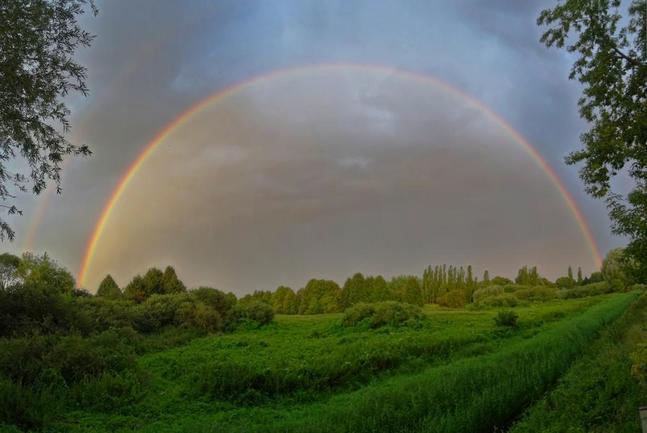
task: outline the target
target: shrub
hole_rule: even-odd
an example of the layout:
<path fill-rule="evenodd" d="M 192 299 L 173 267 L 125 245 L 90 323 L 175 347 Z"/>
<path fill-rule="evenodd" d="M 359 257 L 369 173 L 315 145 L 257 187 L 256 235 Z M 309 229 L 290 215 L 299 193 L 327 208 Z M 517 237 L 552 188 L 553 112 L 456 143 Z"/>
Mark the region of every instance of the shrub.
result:
<path fill-rule="evenodd" d="M 473 295 L 474 303 L 479 303 L 482 299 L 504 293 L 504 287 L 497 285 L 486 286 L 475 291 Z"/>
<path fill-rule="evenodd" d="M 503 310 L 498 312 L 494 319 L 497 326 L 506 327 L 515 327 L 517 324 L 518 317 L 517 313 L 511 310 Z"/>
<path fill-rule="evenodd" d="M 372 328 L 378 328 L 386 325 L 397 326 L 418 323 L 426 317 L 421 308 L 415 305 L 393 301 L 385 301 L 374 303 L 358 303 L 346 310 L 342 319 L 342 326 L 356 326 L 360 324 L 365 323 Z"/>
<path fill-rule="evenodd" d="M 632 364 L 631 371 L 634 376 L 641 382 L 643 383 L 647 382 L 647 344 L 639 344 L 636 349 L 631 355 Z"/>
<path fill-rule="evenodd" d="M 558 287 L 563 288 L 571 288 L 575 286 L 576 282 L 572 278 L 566 277 L 560 277 L 556 279 L 555 283 Z"/>
<path fill-rule="evenodd" d="M 513 293 L 519 290 L 524 290 L 529 288 L 531 286 L 520 284 L 507 284 L 503 286 L 505 294 L 506 293 Z"/>
<path fill-rule="evenodd" d="M 498 307 L 513 307 L 518 305 L 519 301 L 517 297 L 512 294 L 508 293 L 503 293 L 501 294 L 482 298 L 477 305 L 491 306 Z"/>
<path fill-rule="evenodd" d="M 568 299 L 585 297 L 599 295 L 613 292 L 614 288 L 606 281 L 596 283 L 592 283 L 582 286 L 577 287 L 570 289 L 565 289 L 558 292 L 558 296 L 563 299 Z"/>
<path fill-rule="evenodd" d="M 233 310 L 234 316 L 239 322 L 243 321 L 254 322 L 260 326 L 268 324 L 274 319 L 274 312 L 271 306 L 266 302 L 254 300 L 250 300 L 248 301 L 240 302 L 235 305 Z"/>
<path fill-rule="evenodd" d="M 464 290 L 453 290 L 443 294 L 438 298 L 437 303 L 442 306 L 453 308 L 459 308 L 465 306 L 466 302 L 466 298 Z"/>
<path fill-rule="evenodd" d="M 542 302 L 551 300 L 557 298 L 557 291 L 553 288 L 542 286 L 538 286 L 534 287 L 515 291 L 514 296 L 519 299 L 536 302 Z"/>

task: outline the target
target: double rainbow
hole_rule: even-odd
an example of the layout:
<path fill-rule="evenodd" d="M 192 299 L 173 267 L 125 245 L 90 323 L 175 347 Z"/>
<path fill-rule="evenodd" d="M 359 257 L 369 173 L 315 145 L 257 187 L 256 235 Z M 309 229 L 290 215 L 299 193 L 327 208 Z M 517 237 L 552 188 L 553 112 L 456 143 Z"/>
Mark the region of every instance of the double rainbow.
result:
<path fill-rule="evenodd" d="M 522 146 L 545 173 L 558 191 L 575 219 L 588 246 L 594 263 L 599 267 L 602 261 L 597 244 L 584 216 L 573 198 L 559 178 L 557 174 L 541 155 L 537 149 L 499 115 L 475 98 L 456 88 L 432 76 L 384 66 L 364 64 L 348 64 L 344 63 L 304 66 L 278 70 L 233 84 L 195 103 L 166 125 L 149 143 L 127 168 L 109 197 L 89 238 L 80 266 L 77 280 L 78 286 L 83 286 L 102 234 L 119 199 L 131 181 L 148 158 L 167 137 L 176 129 L 187 123 L 194 115 L 213 104 L 253 84 L 271 80 L 276 77 L 295 74 L 307 74 L 315 71 L 343 69 L 370 70 L 392 74 L 428 85 L 436 86 L 454 95 L 458 96 L 499 125 L 515 142 Z"/>

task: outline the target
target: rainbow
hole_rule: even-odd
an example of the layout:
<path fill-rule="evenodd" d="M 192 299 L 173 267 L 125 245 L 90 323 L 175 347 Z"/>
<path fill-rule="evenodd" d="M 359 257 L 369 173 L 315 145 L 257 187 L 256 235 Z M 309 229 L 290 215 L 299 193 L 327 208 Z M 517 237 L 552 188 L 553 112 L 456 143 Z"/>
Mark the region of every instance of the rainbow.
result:
<path fill-rule="evenodd" d="M 523 147 L 545 173 L 558 191 L 575 219 L 586 242 L 596 266 L 600 267 L 602 261 L 598 246 L 585 218 L 575 201 L 555 171 L 546 161 L 535 147 L 498 114 L 474 97 L 451 85 L 435 77 L 397 68 L 371 64 L 335 63 L 301 66 L 278 70 L 237 82 L 216 92 L 192 105 L 169 123 L 153 137 L 143 150 L 128 166 L 109 197 L 88 240 L 79 269 L 77 280 L 79 287 L 83 285 L 97 248 L 98 243 L 115 206 L 131 181 L 148 158 L 167 137 L 177 128 L 187 123 L 193 116 L 212 104 L 225 98 L 248 86 L 290 74 L 302 74 L 315 71 L 345 69 L 368 70 L 378 71 L 396 75 L 425 84 L 437 86 L 450 93 L 459 97 L 483 113 L 497 124 L 516 142 Z"/>

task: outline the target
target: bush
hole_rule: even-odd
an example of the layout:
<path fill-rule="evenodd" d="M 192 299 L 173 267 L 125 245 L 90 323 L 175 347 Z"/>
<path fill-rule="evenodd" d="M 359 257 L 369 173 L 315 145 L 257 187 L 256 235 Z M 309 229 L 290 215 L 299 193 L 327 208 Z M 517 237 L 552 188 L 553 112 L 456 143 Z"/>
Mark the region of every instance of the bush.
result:
<path fill-rule="evenodd" d="M 517 313 L 511 310 L 504 310 L 500 311 L 494 319 L 497 326 L 506 327 L 513 327 L 517 326 L 518 317 Z"/>
<path fill-rule="evenodd" d="M 346 310 L 342 319 L 342 326 L 356 326 L 360 324 L 365 323 L 372 328 L 376 328 L 388 325 L 394 326 L 407 325 L 419 322 L 425 318 L 425 316 L 421 308 L 415 305 L 393 301 L 385 301 L 376 303 L 358 303 Z"/>
<path fill-rule="evenodd" d="M 466 298 L 464 290 L 453 290 L 443 294 L 438 298 L 437 303 L 442 306 L 453 308 L 459 308 L 465 306 L 466 302 Z"/>
<path fill-rule="evenodd" d="M 514 307 L 518 305 L 519 301 L 517 297 L 512 294 L 508 293 L 503 293 L 501 294 L 482 298 L 477 305 L 500 307 Z"/>
<path fill-rule="evenodd" d="M 485 287 L 479 289 L 474 292 L 473 297 L 474 303 L 479 303 L 482 299 L 493 296 L 499 295 L 504 293 L 504 287 L 497 285 L 493 285 Z"/>
<path fill-rule="evenodd" d="M 585 297 L 599 295 L 613 292 L 614 288 L 610 284 L 605 281 L 596 283 L 592 283 L 582 286 L 577 287 L 570 289 L 566 289 L 558 291 L 558 296 L 563 299 L 568 299 Z"/>
<path fill-rule="evenodd" d="M 274 312 L 270 304 L 262 301 L 252 300 L 247 300 L 249 301 L 240 302 L 235 305 L 233 310 L 234 316 L 239 322 L 253 322 L 260 326 L 268 324 L 274 319 Z"/>
<path fill-rule="evenodd" d="M 531 286 L 519 284 L 507 284 L 503 286 L 505 294 L 506 293 L 513 293 L 519 290 L 522 290 L 527 289 Z"/>
<path fill-rule="evenodd" d="M 519 299 L 524 300 L 535 302 L 543 302 L 551 300 L 557 298 L 557 291 L 553 288 L 542 286 L 537 286 L 535 287 L 518 290 L 514 292 L 514 296 Z"/>
<path fill-rule="evenodd" d="M 647 380 L 647 344 L 639 344 L 636 349 L 631 355 L 631 359 L 632 363 L 631 371 L 634 377 L 636 377 L 640 382 L 644 384 Z"/>

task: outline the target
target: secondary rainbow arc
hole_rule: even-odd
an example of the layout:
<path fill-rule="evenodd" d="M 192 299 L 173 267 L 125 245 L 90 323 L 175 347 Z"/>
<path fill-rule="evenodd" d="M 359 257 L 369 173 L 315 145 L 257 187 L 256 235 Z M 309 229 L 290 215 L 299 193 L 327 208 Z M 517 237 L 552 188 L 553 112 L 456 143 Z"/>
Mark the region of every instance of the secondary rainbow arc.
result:
<path fill-rule="evenodd" d="M 114 208 L 130 182 L 147 159 L 168 136 L 177 128 L 185 124 L 191 117 L 212 104 L 221 100 L 252 84 L 291 74 L 299 74 L 330 69 L 355 69 L 375 70 L 403 77 L 430 85 L 435 85 L 450 93 L 458 96 L 471 105 L 477 108 L 502 128 L 514 141 L 522 146 L 545 173 L 556 188 L 576 221 L 587 244 L 595 264 L 600 268 L 602 261 L 598 246 L 585 218 L 574 199 L 557 174 L 534 146 L 498 114 L 476 98 L 453 86 L 433 76 L 387 66 L 368 64 L 336 63 L 301 66 L 277 70 L 235 83 L 216 92 L 192 105 L 171 121 L 155 135 L 143 150 L 128 166 L 107 200 L 88 240 L 79 269 L 77 284 L 83 286 L 99 241 Z"/>

